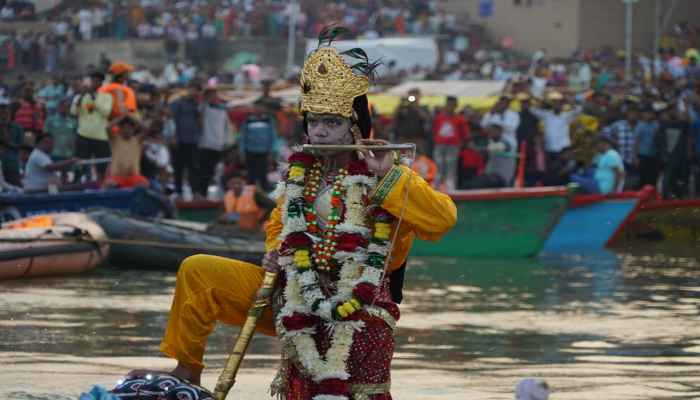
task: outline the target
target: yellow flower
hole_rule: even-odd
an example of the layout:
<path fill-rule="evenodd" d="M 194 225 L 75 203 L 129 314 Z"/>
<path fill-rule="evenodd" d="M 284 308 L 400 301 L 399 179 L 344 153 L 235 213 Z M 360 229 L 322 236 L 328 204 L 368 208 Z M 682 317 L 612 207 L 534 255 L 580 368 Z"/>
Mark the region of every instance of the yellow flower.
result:
<path fill-rule="evenodd" d="M 347 317 L 349 315 L 345 310 L 343 307 L 343 305 L 338 305 L 336 311 L 337 309 L 338 314 L 343 318 Z"/>
<path fill-rule="evenodd" d="M 344 302 L 342 306 L 347 313 L 349 315 L 355 312 L 356 310 L 350 302 Z"/>
<path fill-rule="evenodd" d="M 374 234 L 375 238 L 385 240 L 389 239 L 390 234 L 391 230 L 391 225 L 386 223 L 376 223 L 375 226 L 375 232 Z"/>
<path fill-rule="evenodd" d="M 305 170 L 303 167 L 297 166 L 292 166 L 289 171 L 289 177 L 292 178 L 300 178 L 304 176 Z"/>
<path fill-rule="evenodd" d="M 357 310 L 360 310 L 362 307 L 361 303 L 357 300 L 358 299 L 353 298 L 348 302 Z"/>
<path fill-rule="evenodd" d="M 294 254 L 294 261 L 295 265 L 299 268 L 309 268 L 311 265 L 311 261 L 309 255 L 309 251 L 307 250 L 297 250 Z"/>

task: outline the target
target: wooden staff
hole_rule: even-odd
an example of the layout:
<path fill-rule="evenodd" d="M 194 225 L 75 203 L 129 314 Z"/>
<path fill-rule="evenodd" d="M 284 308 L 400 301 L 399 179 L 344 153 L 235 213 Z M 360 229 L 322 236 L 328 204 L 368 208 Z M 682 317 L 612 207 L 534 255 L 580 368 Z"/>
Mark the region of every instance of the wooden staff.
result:
<path fill-rule="evenodd" d="M 214 390 L 214 396 L 216 400 L 224 400 L 235 382 L 236 376 L 255 330 L 257 322 L 265 307 L 269 305 L 277 276 L 277 272 L 272 272 L 266 271 L 264 276 L 262 285 L 257 293 L 255 301 L 250 309 L 246 320 L 240 331 L 231 353 L 224 368 L 219 377 Z"/>

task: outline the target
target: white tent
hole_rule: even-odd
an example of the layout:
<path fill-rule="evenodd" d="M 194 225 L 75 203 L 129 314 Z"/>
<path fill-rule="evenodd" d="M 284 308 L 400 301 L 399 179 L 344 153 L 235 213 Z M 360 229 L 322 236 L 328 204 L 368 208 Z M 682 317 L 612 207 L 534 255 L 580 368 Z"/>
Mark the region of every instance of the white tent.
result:
<path fill-rule="evenodd" d="M 437 45 L 433 37 L 398 37 L 394 38 L 364 39 L 334 41 L 332 45 L 342 52 L 354 48 L 362 48 L 367 54 L 371 61 L 380 60 L 384 63 L 377 72 L 381 75 L 383 70 L 391 61 L 395 62 L 395 69 L 411 69 L 416 66 L 425 67 L 433 69 L 437 66 L 439 54 Z M 307 54 L 316 49 L 318 45 L 318 41 L 314 39 L 308 39 L 306 46 Z"/>

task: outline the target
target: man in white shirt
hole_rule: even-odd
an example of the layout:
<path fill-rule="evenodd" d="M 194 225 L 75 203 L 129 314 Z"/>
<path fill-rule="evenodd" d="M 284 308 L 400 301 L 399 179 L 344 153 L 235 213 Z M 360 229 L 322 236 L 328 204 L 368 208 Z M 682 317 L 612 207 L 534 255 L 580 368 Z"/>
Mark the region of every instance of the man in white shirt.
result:
<path fill-rule="evenodd" d="M 54 162 L 50 157 L 53 147 L 53 138 L 48 134 L 37 137 L 35 147 L 31 153 L 27 162 L 25 175 L 23 184 L 25 191 L 32 192 L 47 191 L 51 185 L 60 185 L 60 177 L 56 172 L 74 165 L 77 159 L 70 159 L 58 162 Z"/>
<path fill-rule="evenodd" d="M 86 8 L 84 8 L 79 11 L 78 15 L 79 23 L 79 29 L 81 36 L 82 40 L 91 40 L 92 38 L 93 18 L 91 10 Z"/>
<path fill-rule="evenodd" d="M 573 121 L 581 112 L 581 108 L 577 106 L 569 111 L 563 111 L 564 105 L 564 96 L 557 92 L 552 92 L 547 97 L 551 104 L 551 109 L 533 108 L 531 110 L 534 115 L 541 120 L 544 126 L 545 150 L 547 154 L 547 164 L 552 163 L 556 160 L 563 149 L 571 146 L 570 129 L 570 125 Z"/>
<path fill-rule="evenodd" d="M 481 122 L 481 126 L 485 127 L 493 125 L 499 125 L 502 129 L 502 139 L 507 142 L 511 150 L 516 152 L 517 146 L 516 131 L 520 123 L 520 116 L 516 111 L 509 109 L 511 99 L 506 96 L 502 96 L 489 112 L 484 115 Z"/>

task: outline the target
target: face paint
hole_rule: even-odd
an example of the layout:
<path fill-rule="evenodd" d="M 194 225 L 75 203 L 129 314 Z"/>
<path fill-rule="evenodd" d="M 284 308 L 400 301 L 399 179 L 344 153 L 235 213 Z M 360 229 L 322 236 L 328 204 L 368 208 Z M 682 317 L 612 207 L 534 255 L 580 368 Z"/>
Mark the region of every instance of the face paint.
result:
<path fill-rule="evenodd" d="M 351 124 L 350 120 L 337 115 L 329 114 L 320 114 L 308 113 L 306 118 L 307 122 L 307 128 L 310 144 L 353 144 L 353 138 L 350 132 Z"/>

